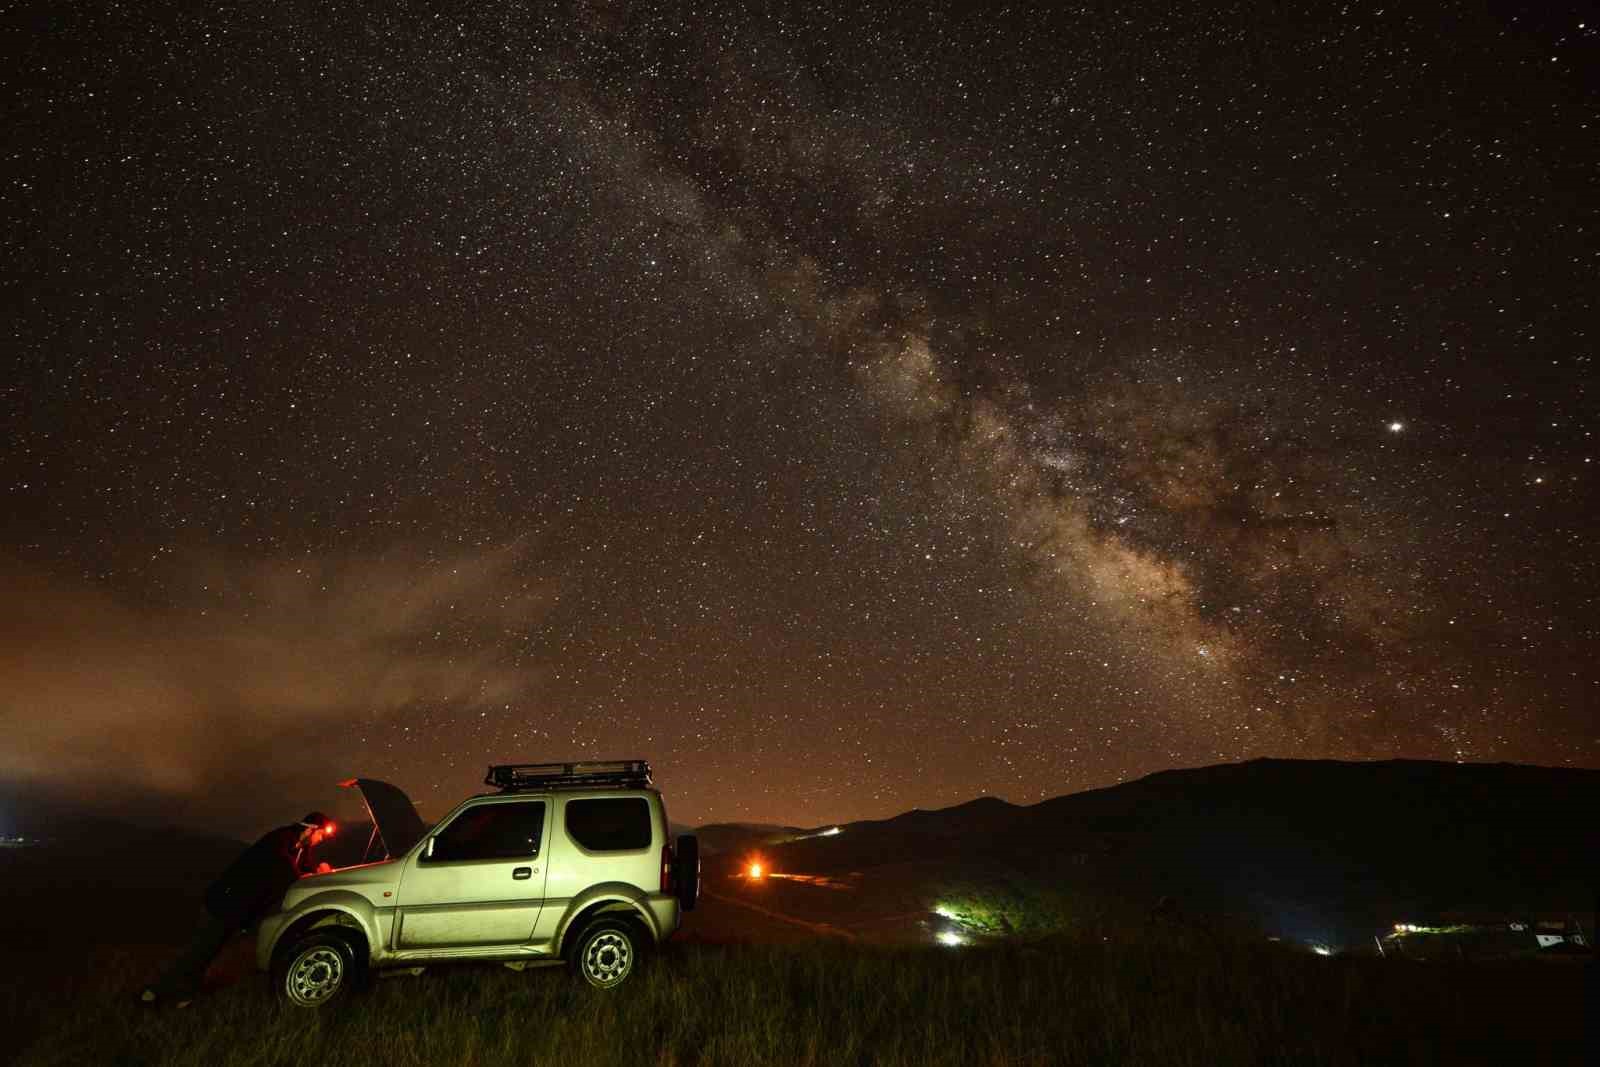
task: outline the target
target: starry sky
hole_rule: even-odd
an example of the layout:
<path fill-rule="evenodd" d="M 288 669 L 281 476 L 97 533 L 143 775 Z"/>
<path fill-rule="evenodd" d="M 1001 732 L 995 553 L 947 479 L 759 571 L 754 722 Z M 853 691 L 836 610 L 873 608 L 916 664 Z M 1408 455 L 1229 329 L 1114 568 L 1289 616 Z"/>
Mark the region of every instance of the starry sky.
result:
<path fill-rule="evenodd" d="M 677 821 L 843 822 L 996 794 L 1019 804 L 1175 767 L 1263 757 L 1437 759 L 1598 766 L 1595 382 L 1600 23 L 1580 6 L 1223 3 L 934 7 L 896 3 L 286 3 L 261 5 L 97 4 L 14 7 L 3 186 L 6 367 L 0 386 L 0 799 L 62 798 L 245 833 L 340 801 L 333 781 L 356 773 L 395 781 L 432 817 L 477 788 L 490 761 L 645 756 Z"/>

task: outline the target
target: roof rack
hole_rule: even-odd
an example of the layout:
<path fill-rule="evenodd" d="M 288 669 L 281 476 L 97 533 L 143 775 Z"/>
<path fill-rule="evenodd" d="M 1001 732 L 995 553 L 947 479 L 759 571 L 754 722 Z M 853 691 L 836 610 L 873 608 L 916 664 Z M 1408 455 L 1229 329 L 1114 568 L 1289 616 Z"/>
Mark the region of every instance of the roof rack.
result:
<path fill-rule="evenodd" d="M 640 788 L 652 785 L 651 768 L 645 759 L 507 765 L 490 765 L 485 783 L 506 792 L 579 786 Z"/>

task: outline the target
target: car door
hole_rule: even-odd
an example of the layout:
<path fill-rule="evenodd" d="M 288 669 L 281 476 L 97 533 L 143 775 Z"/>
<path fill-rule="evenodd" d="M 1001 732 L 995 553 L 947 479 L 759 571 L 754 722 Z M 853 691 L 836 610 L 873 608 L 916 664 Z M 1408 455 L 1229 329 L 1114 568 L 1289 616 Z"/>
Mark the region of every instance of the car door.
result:
<path fill-rule="evenodd" d="M 407 858 L 398 891 L 396 947 L 402 950 L 474 948 L 521 945 L 530 940 L 542 906 L 547 872 L 544 860 L 552 806 L 545 797 L 520 797 L 496 798 L 463 808 Z"/>

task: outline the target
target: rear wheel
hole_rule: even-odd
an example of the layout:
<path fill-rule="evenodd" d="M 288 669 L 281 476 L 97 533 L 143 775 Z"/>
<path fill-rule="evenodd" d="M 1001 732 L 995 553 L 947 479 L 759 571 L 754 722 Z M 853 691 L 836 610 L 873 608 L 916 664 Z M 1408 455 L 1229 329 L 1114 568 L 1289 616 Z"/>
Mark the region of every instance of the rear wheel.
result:
<path fill-rule="evenodd" d="M 290 945 L 280 949 L 276 955 L 272 972 L 274 987 L 280 1000 L 298 1007 L 318 1008 L 343 998 L 359 981 L 363 968 L 348 937 L 330 930 L 322 929 L 313 931 Z"/>
<path fill-rule="evenodd" d="M 636 924 L 620 919 L 600 919 L 586 927 L 571 950 L 569 962 L 575 973 L 594 988 L 613 988 L 627 979 L 638 966 L 643 942 Z"/>

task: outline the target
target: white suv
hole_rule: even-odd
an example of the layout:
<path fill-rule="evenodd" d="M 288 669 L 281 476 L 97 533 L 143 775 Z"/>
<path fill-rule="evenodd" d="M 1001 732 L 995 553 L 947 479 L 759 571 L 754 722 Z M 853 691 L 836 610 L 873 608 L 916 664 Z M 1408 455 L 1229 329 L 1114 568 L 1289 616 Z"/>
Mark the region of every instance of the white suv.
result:
<path fill-rule="evenodd" d="M 699 888 L 698 844 L 692 835 L 681 835 L 673 848 L 665 806 L 644 760 L 491 766 L 486 781 L 500 792 L 467 798 L 430 830 L 403 792 L 385 782 L 356 778 L 340 784 L 359 788 L 374 825 L 367 852 L 380 860 L 302 878 L 286 892 L 279 911 L 261 921 L 257 945 L 257 967 L 269 971 L 278 994 L 293 1004 L 312 1008 L 326 1004 L 378 969 L 407 968 L 418 973 L 426 964 L 454 960 L 497 960 L 513 967 L 567 964 L 593 987 L 610 988 L 629 978 L 643 954 L 677 930 L 681 911 L 694 908 Z"/>

